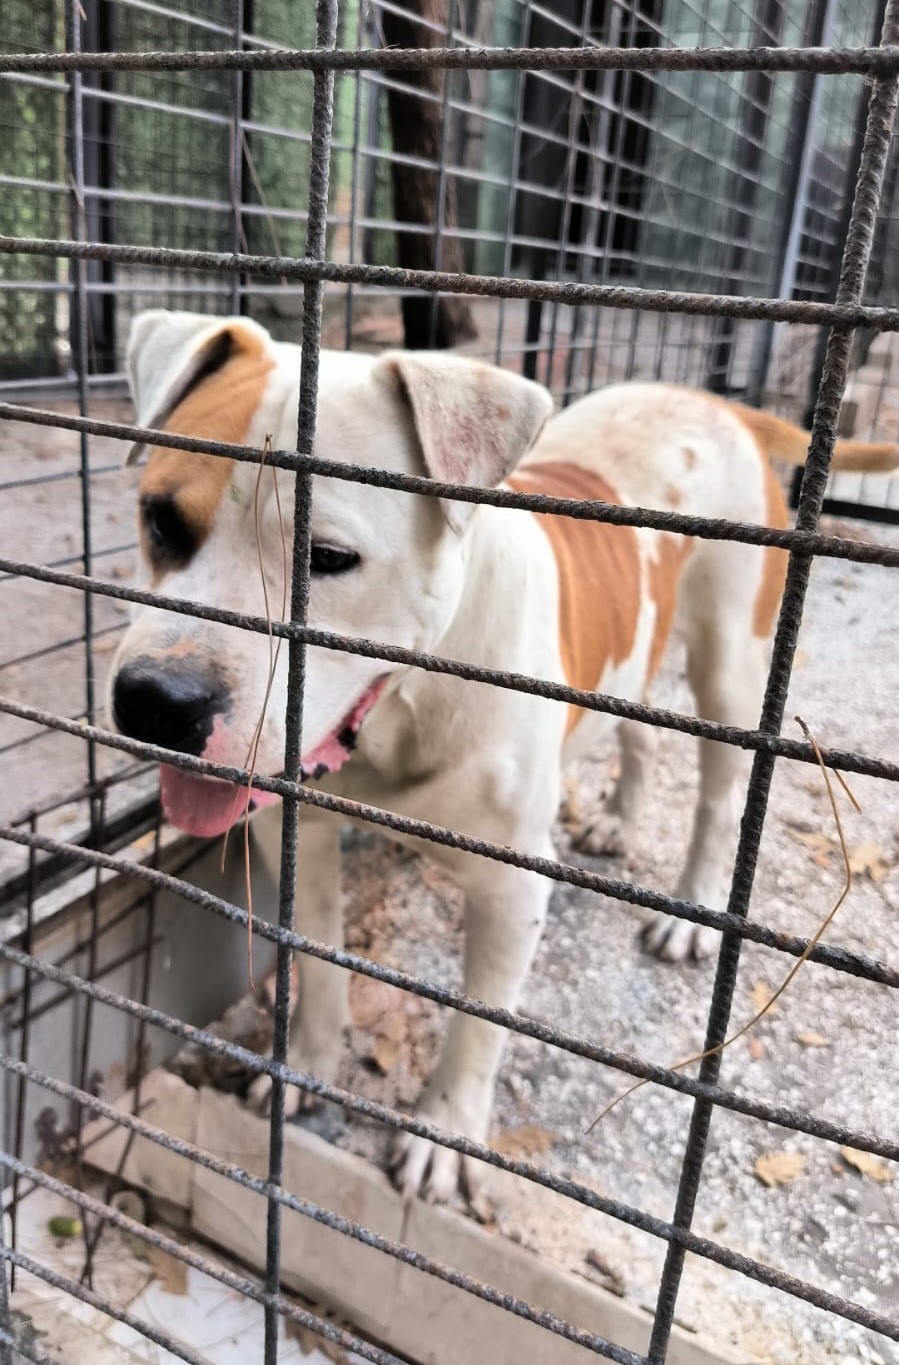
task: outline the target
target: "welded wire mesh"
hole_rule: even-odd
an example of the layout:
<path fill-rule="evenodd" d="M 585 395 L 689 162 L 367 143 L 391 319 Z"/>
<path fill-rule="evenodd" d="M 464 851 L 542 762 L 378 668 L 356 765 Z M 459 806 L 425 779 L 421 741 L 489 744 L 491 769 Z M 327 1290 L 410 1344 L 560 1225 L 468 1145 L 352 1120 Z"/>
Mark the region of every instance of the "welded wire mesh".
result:
<path fill-rule="evenodd" d="M 734 4 L 717 24 L 687 5 L 675 30 L 654 10 L 607 6 L 602 18 L 534 4 L 449 9 L 435 49 L 409 52 L 368 47 L 389 4 L 345 13 L 339 50 L 335 0 L 318 4 L 316 32 L 300 33 L 257 5 L 251 32 L 241 5 L 223 25 L 216 8 L 180 17 L 171 52 L 109 56 L 102 48 L 140 49 L 161 6 L 131 2 L 114 6 L 117 29 L 96 31 L 87 54 L 75 6 L 65 30 L 29 43 L 68 54 L 0 58 L 14 89 L 67 106 L 69 150 L 32 185 L 34 229 L 0 239 L 15 297 L 34 300 L 13 372 L 24 374 L 48 348 L 75 372 L 81 417 L 3 404 L 0 418 L 78 434 L 76 464 L 56 472 L 62 488 L 79 491 L 76 546 L 66 555 L 3 556 L 0 571 L 22 586 L 51 585 L 81 605 L 71 633 L 82 671 L 70 714 L 4 696 L 0 709 L 27 729 L 10 742 L 65 735 L 84 755 L 86 825 L 73 844 L 40 828 L 59 803 L 51 792 L 1 834 L 27 857 L 7 886 L 24 908 L 22 931 L 0 945 L 0 957 L 22 982 L 9 996 L 19 1049 L 0 1058 L 15 1093 L 16 1128 L 1 1159 L 14 1182 L 62 1193 L 87 1213 L 223 1280 L 265 1308 L 267 1365 L 278 1360 L 278 1319 L 284 1315 L 373 1361 L 396 1357 L 299 1307 L 280 1292 L 281 1218 L 288 1207 L 615 1361 L 661 1363 L 667 1356 L 686 1251 L 896 1340 L 896 1319 L 697 1234 L 691 1225 L 714 1111 L 727 1110 L 896 1161 L 897 1141 L 738 1093 L 719 1084 L 720 1053 L 706 1055 L 695 1078 L 301 935 L 294 903 L 297 830 L 307 804 L 506 863 L 722 931 L 705 1046 L 725 1039 L 744 939 L 797 958 L 809 945 L 748 915 L 770 784 L 778 757 L 816 764 L 813 746 L 780 734 L 811 564 L 818 555 L 896 568 L 897 549 L 823 534 L 817 529 L 856 329 L 886 341 L 899 329 L 890 283 L 891 142 L 899 69 L 896 4 L 887 7 L 884 49 L 874 50 L 854 8 L 819 5 L 803 28 L 778 4 L 750 15 Z M 252 932 L 278 949 L 272 1058 L 229 1044 L 150 1002 L 155 895 L 162 889 L 244 928 L 246 912 L 184 879 L 190 864 L 161 870 L 161 827 L 150 783 L 137 816 L 113 805 L 157 761 L 245 783 L 249 774 L 110 733 L 103 727 L 97 643 L 121 627 L 105 608 L 139 601 L 265 633 L 268 623 L 126 587 L 103 573 L 104 559 L 130 552 L 127 542 L 98 546 L 91 534 L 91 494 L 117 467 L 93 442 L 142 439 L 142 430 L 92 416 L 96 376 L 118 368 L 128 306 L 146 294 L 205 311 L 279 306 L 301 284 L 303 304 L 280 318 L 280 332 L 304 341 L 296 451 L 274 452 L 269 462 L 296 475 L 290 621 L 272 627 L 289 647 L 288 729 L 283 777 L 253 781 L 284 798 L 279 922 L 253 922 Z M 789 569 L 762 715 L 750 730 L 308 628 L 311 480 L 315 475 L 458 499 L 788 549 Z M 757 399 L 768 393 L 794 333 L 825 341 L 795 530 L 783 532 L 652 511 L 460 487 L 324 461 L 313 453 L 319 347 L 329 333 L 350 344 L 367 317 L 372 341 L 396 340 L 377 309 L 389 297 L 487 300 L 492 327 L 465 347 L 545 380 L 563 400 L 617 374 L 658 374 Z M 746 748 L 754 755 L 729 901 L 721 911 L 326 793 L 301 782 L 303 683 L 307 645 L 347 651 L 523 691 Z M 592 1188 L 294 1070 L 287 1063 L 291 956 L 296 949 L 693 1099 L 674 1214 L 664 1219 Z M 286 1089 L 290 1085 L 501 1168 L 646 1232 L 667 1247 L 645 1356 L 488 1286 L 282 1189 Z M 44 1090 L 68 1102 L 76 1115 L 97 1114 L 253 1190 L 268 1206 L 265 1280 L 235 1274 L 23 1160 L 26 1104 Z M 114 1011 L 134 1027 L 135 1080 L 144 1069 L 148 1030 L 199 1045 L 273 1079 L 268 1175 L 257 1179 L 107 1103 L 95 1093 L 96 1010 Z M 442 207 L 454 180 L 457 223 L 403 224 L 391 207 L 383 92 L 405 72 L 429 68 L 450 72 L 442 95 L 445 136 L 432 166 Z M 90 931 L 63 962 L 34 954 L 36 886 L 51 887 L 74 868 L 85 871 Z M 44 1072 L 29 1055 L 51 988 L 77 1004 L 75 1084 Z M 124 874 L 135 893 L 119 913 L 143 917 L 133 994 L 102 983 L 123 965 L 100 907 L 104 871 Z M 833 133 L 864 98 L 854 196 L 832 139 L 800 141 L 834 173 L 794 160 L 795 111 Z M 813 948 L 813 968 L 895 988 L 897 969 L 841 944 Z M 393 234 L 415 228 L 441 241 L 432 269 L 405 269 L 391 257 Z M 899 768 L 887 755 L 825 750 L 829 766 L 897 781 Z M 25 1256 L 14 1244 L 1 1247 L 4 1260 L 91 1304 L 94 1291 Z M 154 444 L 258 463 L 260 451 L 153 433 Z M 201 1360 L 168 1333 L 117 1314 L 179 1359 Z M 210 184 L 198 182 L 186 112 L 206 140 Z M 264 115 L 288 103 L 296 125 L 272 130 Z M 34 640 L 12 660 L 22 668 L 54 647 Z M 158 203 L 141 179 L 143 163 L 167 185 Z M 147 143 L 150 114 L 159 117 L 165 160 Z M 115 146 L 116 184 L 92 181 Z M 850 73 L 833 97 L 822 72 Z M 456 243 L 463 275 L 440 258 Z M 118 849 L 148 838 L 149 858 Z M 101 767 L 107 754 L 125 755 L 118 770 Z M 312 71 L 299 102 L 296 70 Z M 115 136 L 97 110 L 115 108 Z M 3 1341 L 15 1339 L 7 1306 Z"/>

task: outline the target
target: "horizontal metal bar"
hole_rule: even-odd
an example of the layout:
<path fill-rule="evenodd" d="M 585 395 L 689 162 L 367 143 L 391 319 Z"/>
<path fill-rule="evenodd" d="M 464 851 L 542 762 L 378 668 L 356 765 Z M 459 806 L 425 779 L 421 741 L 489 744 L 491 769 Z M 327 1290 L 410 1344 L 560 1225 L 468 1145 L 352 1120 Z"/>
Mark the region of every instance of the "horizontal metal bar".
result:
<path fill-rule="evenodd" d="M 819 556 L 877 564 L 883 567 L 899 567 L 899 547 L 787 529 L 772 528 L 722 519 L 697 517 L 653 509 L 516 492 L 501 488 L 486 488 L 446 483 L 424 477 L 326 459 L 289 450 L 262 453 L 259 447 L 196 438 L 147 427 L 69 415 L 0 402 L 0 419 L 96 434 L 139 444 L 155 445 L 250 463 L 282 468 L 295 473 L 299 471 L 426 496 L 651 529 L 705 539 L 734 541 L 756 546 L 769 546 Z"/>
<path fill-rule="evenodd" d="M 0 671 L 30 663 L 85 643 L 84 634 L 73 637 L 64 637 L 47 646 L 16 656 L 0 660 Z M 120 633 L 127 628 L 127 622 L 120 622 L 113 625 L 93 632 L 91 641 L 95 642 L 116 633 Z"/>
<path fill-rule="evenodd" d="M 899 71 L 899 46 L 846 49 L 761 47 L 745 48 L 503 48 L 335 49 L 244 51 L 22 53 L 0 54 L 0 72 L 174 71 L 223 70 L 263 71 L 464 70 L 687 72 L 749 72 L 886 75 Z"/>
<path fill-rule="evenodd" d="M 574 1055 L 683 1094 L 700 1097 L 725 1109 L 841 1145 L 850 1145 L 899 1162 L 899 1141 L 872 1134 L 859 1132 L 840 1124 L 697 1081 L 674 1070 L 626 1053 L 620 1053 L 520 1013 L 487 1005 L 457 991 L 281 928 L 255 916 L 251 931 L 260 937 L 430 1000 Z M 30 847 L 71 857 L 74 861 L 129 877 L 208 910 L 245 931 L 248 917 L 245 910 L 176 876 L 128 859 L 117 858 L 26 831 L 11 833 L 0 824 L 0 837 Z M 756 923 L 756 930 L 771 932 Z"/>
<path fill-rule="evenodd" d="M 46 1089 L 175 1154 L 281 1206 L 453 1286 L 622 1365 L 644 1365 L 644 1358 L 539 1308 L 416 1251 L 401 1242 L 384 1237 L 354 1221 L 285 1190 L 151 1124 L 95 1099 L 87 1092 L 43 1074 L 27 1064 L 0 1053 L 0 1067 Z M 105 1205 L 88 1210 L 97 1217 L 130 1233 L 132 1220 Z M 55 1189 L 45 1174 L 30 1167 L 18 1172 L 46 1188 Z M 0 1164 L 7 1164 L 1 1155 Z"/>
<path fill-rule="evenodd" d="M 109 1298 L 18 1251 L 0 1243 L 0 1260 L 23 1270 L 64 1293 L 130 1328 L 188 1365 L 211 1365 L 209 1358 L 198 1354 L 152 1324 L 136 1317 L 125 1309 L 114 1305 Z M 14 1169 L 25 1165 L 4 1153 L 0 1153 L 0 1163 Z M 78 1203 L 83 1199 L 79 1192 L 71 1189 L 71 1201 Z M 7 1275 L 5 1264 L 0 1270 L 0 1274 Z"/>
<path fill-rule="evenodd" d="M 899 762 L 842 750 L 822 748 L 817 752 L 809 743 L 716 722 L 602 693 L 574 688 L 568 685 L 506 671 L 490 669 L 398 646 L 243 614 L 197 602 L 107 582 L 82 575 L 0 558 L 0 571 L 7 571 L 0 583 L 22 577 L 186 615 L 284 639 L 299 639 L 309 645 L 374 658 L 524 693 L 590 710 L 638 721 L 696 737 L 728 743 L 749 751 L 761 751 L 815 765 L 819 754 L 828 767 L 899 782 Z M 0 702 L 0 710 L 13 706 L 8 698 Z M 19 711 L 24 718 L 27 709 L 23 704 Z"/>
<path fill-rule="evenodd" d="M 226 1056 L 255 1074 L 266 1074 L 286 1085 L 292 1085 L 387 1126 L 423 1138 L 567 1196 L 589 1207 L 741 1274 L 894 1339 L 899 1339 L 899 1322 L 796 1277 L 699 1236 L 644 1211 L 612 1199 L 568 1177 L 557 1175 L 528 1161 L 512 1159 L 490 1147 L 342 1089 L 264 1057 L 136 1001 L 64 971 L 8 945 L 0 944 L 0 957 L 21 968 L 66 985 L 85 996 L 181 1038 L 219 1056 Z"/>
<path fill-rule="evenodd" d="M 81 479 L 81 469 L 72 469 L 59 472 L 8 480 L 0 482 L 0 493 L 36 486 L 41 486 L 57 482 Z M 90 471 L 91 479 L 111 472 L 122 473 L 122 467 L 121 463 L 97 466 L 93 466 Z"/>
<path fill-rule="evenodd" d="M 269 1295 L 259 1281 L 235 1273 L 219 1262 L 209 1259 L 190 1247 L 126 1215 L 84 1192 L 6 1153 L 0 1152 L 0 1165 L 56 1194 L 95 1217 L 119 1228 L 129 1236 L 158 1249 L 189 1267 L 258 1303 L 270 1303 L 284 1316 L 293 1320 L 314 1333 L 378 1365 L 404 1365 L 398 1358 L 277 1294 Z M 109 1299 L 17 1252 L 0 1245 L 0 1258 L 8 1260 L 67 1293 L 126 1325 L 191 1365 L 213 1365 L 207 1357 L 197 1355 L 187 1346 L 111 1303 Z"/>
<path fill-rule="evenodd" d="M 284 639 L 299 639 L 309 645 L 374 658 L 524 693 L 602 713 L 646 723 L 696 737 L 728 743 L 749 751 L 762 751 L 814 765 L 821 759 L 832 768 L 899 782 L 899 762 L 827 747 L 816 750 L 807 742 L 728 725 L 605 694 L 516 673 L 485 668 L 407 648 L 244 614 L 197 602 L 107 582 L 82 575 L 0 558 L 0 572 L 7 571 L 0 583 L 22 577 L 186 615 Z M 12 705 L 7 698 L 2 707 Z"/>
<path fill-rule="evenodd" d="M 321 281 L 348 284 L 368 284 L 483 297 L 538 300 L 573 306 L 601 306 L 618 309 L 824 325 L 840 329 L 868 326 L 880 331 L 899 331 L 899 309 L 693 292 L 476 275 L 335 262 L 305 258 L 190 251 L 171 248 L 81 242 L 69 240 L 0 236 L 0 254 L 45 256 L 106 261 L 121 264 L 140 264 L 167 269 L 231 274 L 240 273 L 258 274 L 302 282 Z"/>
<path fill-rule="evenodd" d="M 138 542 L 129 542 L 118 545 L 92 551 L 90 561 L 95 562 L 100 559 L 113 557 L 119 555 L 133 552 L 138 546 Z M 83 563 L 84 555 L 76 553 L 51 561 L 49 567 L 58 568 Z M 0 583 L 12 581 L 18 574 L 4 575 L 0 574 Z"/>

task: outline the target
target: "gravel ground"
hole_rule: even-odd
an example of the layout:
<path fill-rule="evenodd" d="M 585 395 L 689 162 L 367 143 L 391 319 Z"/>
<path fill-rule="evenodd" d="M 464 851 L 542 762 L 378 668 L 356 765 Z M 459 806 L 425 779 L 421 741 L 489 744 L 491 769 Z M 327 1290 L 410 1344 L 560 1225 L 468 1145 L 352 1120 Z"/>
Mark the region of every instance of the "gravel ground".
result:
<path fill-rule="evenodd" d="M 718 1111 L 694 1223 L 699 1233 L 895 1316 L 899 1294 L 899 1186 L 853 1170 L 830 1145 Z M 508 1046 L 494 1114 L 494 1141 L 667 1219 L 671 1214 L 691 1103 L 650 1086 L 629 1097 L 587 1137 L 585 1127 L 625 1085 L 620 1075 L 516 1037 Z M 569 887 L 556 887 L 544 941 L 527 985 L 523 1009 L 610 1046 L 672 1064 L 701 1047 L 713 967 L 662 965 L 641 953 L 636 936 L 643 913 Z M 723 1060 L 722 1084 L 874 1132 L 896 1133 L 896 1007 L 888 990 L 811 964 L 804 968 L 786 996 Z M 788 715 L 802 714 L 820 742 L 895 757 L 899 751 L 894 649 L 899 620 L 899 600 L 887 570 L 825 562 L 816 564 Z M 348 841 L 349 942 L 376 957 L 432 978 L 460 983 L 461 907 L 453 887 L 412 855 L 371 835 L 354 833 Z M 899 1346 L 690 1256 L 677 1312 L 682 1323 L 776 1362 L 899 1362 Z M 774 784 L 752 914 L 798 934 L 812 933 L 839 893 L 842 867 L 820 774 L 804 765 L 780 764 Z M 488 1214 L 507 1235 L 649 1307 L 653 1305 L 663 1248 L 645 1235 L 492 1171 L 484 1183 Z M 83 658 L 77 642 L 49 658 L 13 663 L 21 654 L 80 634 L 82 601 L 74 592 L 21 582 L 0 585 L 4 615 L 0 690 L 74 716 L 83 712 Z M 353 986 L 354 1034 L 343 1081 L 377 1098 L 413 1105 L 443 1026 L 438 1008 L 359 979 Z M 863 808 L 859 816 L 842 801 L 847 838 L 858 864 L 851 895 L 828 940 L 895 961 L 897 819 L 894 789 L 861 777 L 851 783 Z M 641 840 L 627 859 L 587 859 L 572 849 L 570 824 L 558 827 L 558 855 L 670 892 L 683 855 L 695 784 L 694 745 L 662 731 L 656 791 Z M 72 485 L 50 484 L 6 494 L 0 512 L 0 537 L 5 553 L 47 562 L 79 552 L 78 508 Z M 0 815 L 12 817 L 48 791 L 66 792 L 83 780 L 83 744 L 47 734 L 0 759 Z M 131 471 L 120 473 L 121 446 L 95 441 L 91 460 L 117 466 L 94 481 L 95 544 L 112 551 L 132 540 Z M 77 444 L 71 435 L 6 426 L 7 478 L 73 469 Z M 734 1022 L 746 1021 L 793 961 L 747 944 L 738 984 Z M 610 748 L 574 772 L 575 803 L 586 820 L 607 785 L 614 758 Z M 385 1139 L 372 1128 L 323 1113 L 315 1121 L 337 1141 L 383 1161 Z M 788 1183 L 768 1188 L 754 1174 L 758 1157 L 784 1151 L 805 1156 L 805 1165 Z M 655 692 L 659 705 L 690 708 L 679 659 L 674 658 Z M 98 687 L 125 614 L 117 604 L 97 602 L 98 628 L 112 628 L 98 655 Z M 117 577 L 130 572 L 131 552 L 115 552 L 98 561 L 98 572 Z M 6 720 L 0 728 L 0 747 L 34 728 Z M 65 834 L 72 815 L 62 811 L 48 832 Z M 862 534 L 897 539 L 896 533 L 868 526 Z"/>

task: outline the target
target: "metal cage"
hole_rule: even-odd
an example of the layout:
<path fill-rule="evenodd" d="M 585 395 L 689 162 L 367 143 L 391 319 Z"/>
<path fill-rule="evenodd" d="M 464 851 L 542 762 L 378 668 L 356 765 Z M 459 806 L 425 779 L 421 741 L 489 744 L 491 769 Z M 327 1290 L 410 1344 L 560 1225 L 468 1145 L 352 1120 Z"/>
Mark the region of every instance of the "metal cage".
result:
<path fill-rule="evenodd" d="M 48 480 L 76 508 L 69 553 L 3 554 L 1 588 L 23 592 L 4 667 L 20 682 L 3 700 L 5 781 L 15 789 L 23 753 L 43 744 L 68 783 L 30 792 L 0 831 L 17 857 L 3 865 L 10 924 L 0 950 L 7 971 L 4 1166 L 10 1184 L 13 1239 L 0 1247 L 3 1260 L 90 1304 L 91 1286 L 33 1261 L 15 1246 L 15 1210 L 28 1189 L 60 1190 L 101 1228 L 113 1225 L 234 1287 L 265 1308 L 265 1365 L 276 1365 L 281 1316 L 375 1362 L 398 1357 L 290 1299 L 280 1288 L 281 1217 L 292 1209 L 609 1360 L 660 1365 L 667 1357 L 687 1252 L 896 1341 L 899 1320 L 697 1233 L 692 1226 L 713 1116 L 727 1111 L 889 1160 L 899 1159 L 897 1141 L 722 1086 L 720 1069 L 744 942 L 759 944 L 809 968 L 896 988 L 899 969 L 845 944 L 829 945 L 777 929 L 749 912 L 771 781 L 778 759 L 896 782 L 899 763 L 882 755 L 818 746 L 783 734 L 787 694 L 812 565 L 818 557 L 897 568 L 899 548 L 822 530 L 829 466 L 847 382 L 859 389 L 858 357 L 880 356 L 875 407 L 887 401 L 899 278 L 890 230 L 896 186 L 893 124 L 899 81 L 897 0 L 874 12 L 822 0 L 801 13 L 782 3 L 728 4 L 447 4 L 445 22 L 415 48 L 382 45 L 384 23 L 402 4 L 346 5 L 318 0 L 315 18 L 278 4 L 235 0 L 226 24 L 213 3 L 185 11 L 132 0 L 44 14 L 12 4 L 16 45 L 36 50 L 0 55 L 5 129 L 28 132 L 4 181 L 0 314 L 7 396 L 40 395 L 55 408 L 0 403 L 4 421 L 77 433 L 77 459 L 54 464 Z M 234 615 L 130 588 L 117 577 L 134 546 L 95 512 L 123 495 L 116 443 L 150 436 L 104 405 L 121 396 L 122 344 L 128 318 L 145 300 L 210 311 L 245 311 L 304 344 L 296 448 L 265 457 L 296 476 L 291 611 L 273 630 L 289 649 L 288 739 L 283 778 L 253 780 L 284 799 L 278 924 L 251 921 L 252 933 L 278 949 L 272 1057 L 225 1043 L 153 999 L 157 896 L 166 892 L 246 931 L 248 915 L 230 899 L 197 889 L 187 877 L 197 850 L 165 841 L 149 765 L 159 761 L 245 783 L 249 774 L 110 734 L 101 718 L 103 644 L 122 629 L 115 605 L 140 601 L 226 621 Z M 308 628 L 309 496 L 313 474 L 434 496 L 785 548 L 790 562 L 762 713 L 754 730 Z M 606 875 L 330 796 L 300 781 L 304 656 L 310 645 L 389 659 L 741 747 L 754 756 L 727 909 L 713 910 Z M 784 531 L 655 511 L 455 486 L 326 462 L 314 450 L 318 347 L 401 341 L 403 321 L 439 333 L 442 300 L 469 300 L 477 331 L 463 347 L 545 381 L 563 402 L 608 378 L 654 374 L 803 413 L 813 384 L 811 450 L 798 494 L 795 528 Z M 698 1076 L 467 997 L 455 989 L 306 938 L 294 927 L 296 832 L 307 803 L 519 866 L 557 881 L 719 929 L 721 941 Z M 670 1219 L 600 1193 L 585 1182 L 495 1150 L 290 1069 L 286 1063 L 291 953 L 297 949 L 690 1099 L 691 1115 Z M 283 1188 L 286 1087 L 314 1092 L 388 1127 L 421 1135 L 641 1229 L 666 1248 L 647 1350 L 641 1354 L 387 1238 Z M 267 1259 L 262 1280 L 229 1269 L 78 1188 L 84 1121 L 98 1115 L 252 1190 L 267 1206 Z M 274 1085 L 268 1172 L 260 1179 L 144 1120 L 138 1102 L 151 1031 L 233 1058 Z M 385 113 L 390 88 L 429 71 L 444 78 L 417 98 L 440 105 L 442 142 L 433 160 L 435 220 L 403 221 L 389 181 L 396 162 Z M 96 1094 L 97 1015 L 108 1010 L 128 1020 L 132 1115 Z M 49 1092 L 70 1105 L 75 1175 L 62 1181 L 31 1158 L 28 1131 Z M 62 955 L 36 954 L 40 906 L 71 890 L 75 872 L 89 930 Z M 74 1002 L 69 1076 L 50 1075 L 33 1060 L 39 1020 L 58 997 Z M 64 641 L 41 632 L 39 588 L 65 594 L 79 613 Z M 153 444 L 259 464 L 259 450 L 152 432 Z M 3 1276 L 0 1360 L 47 1358 L 18 1332 Z M 167 1331 L 109 1309 L 178 1359 L 199 1360 Z M 4 494 L 41 498 L 49 476 L 11 472 Z M 132 892 L 110 917 L 100 908 L 107 873 L 122 875 Z M 68 663 L 59 690 L 30 699 L 36 678 L 57 658 Z M 427 269 L 401 264 L 403 234 L 433 253 Z M 113 931 L 128 916 L 140 924 L 139 940 L 123 954 Z M 128 966 L 129 991 L 103 984 Z M 264 633 L 265 620 L 240 617 L 231 624 Z"/>

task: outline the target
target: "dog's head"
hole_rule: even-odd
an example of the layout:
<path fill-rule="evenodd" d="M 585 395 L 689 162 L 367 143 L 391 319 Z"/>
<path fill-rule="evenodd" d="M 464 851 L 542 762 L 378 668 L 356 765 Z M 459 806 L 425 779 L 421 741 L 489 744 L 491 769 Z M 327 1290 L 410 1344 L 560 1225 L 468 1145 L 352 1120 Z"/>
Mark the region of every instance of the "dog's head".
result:
<path fill-rule="evenodd" d="M 446 354 L 389 353 L 377 358 L 325 352 L 321 359 L 315 452 L 323 458 L 478 486 L 496 486 L 535 439 L 552 406 L 545 389 L 496 368 Z M 288 651 L 262 634 L 155 608 L 139 607 L 114 660 L 110 693 L 111 720 L 126 735 L 226 764 L 273 776 L 283 770 Z M 473 506 L 316 477 L 312 497 L 309 626 L 421 650 L 437 648 L 460 601 Z M 144 583 L 161 593 L 256 617 L 288 615 L 294 514 L 295 478 L 287 472 L 154 446 L 131 453 L 145 461 L 140 484 L 139 519 Z M 195 437 L 280 449 L 295 449 L 300 354 L 245 318 L 221 319 L 152 310 L 137 317 L 129 344 L 128 369 L 139 423 Z M 337 769 L 348 757 L 365 716 L 377 701 L 394 665 L 333 650 L 308 649 L 303 712 L 303 770 L 309 776 Z M 164 766 L 161 787 L 167 816 L 179 827 L 204 836 L 220 833 L 243 813 L 247 798 L 229 784 Z"/>

